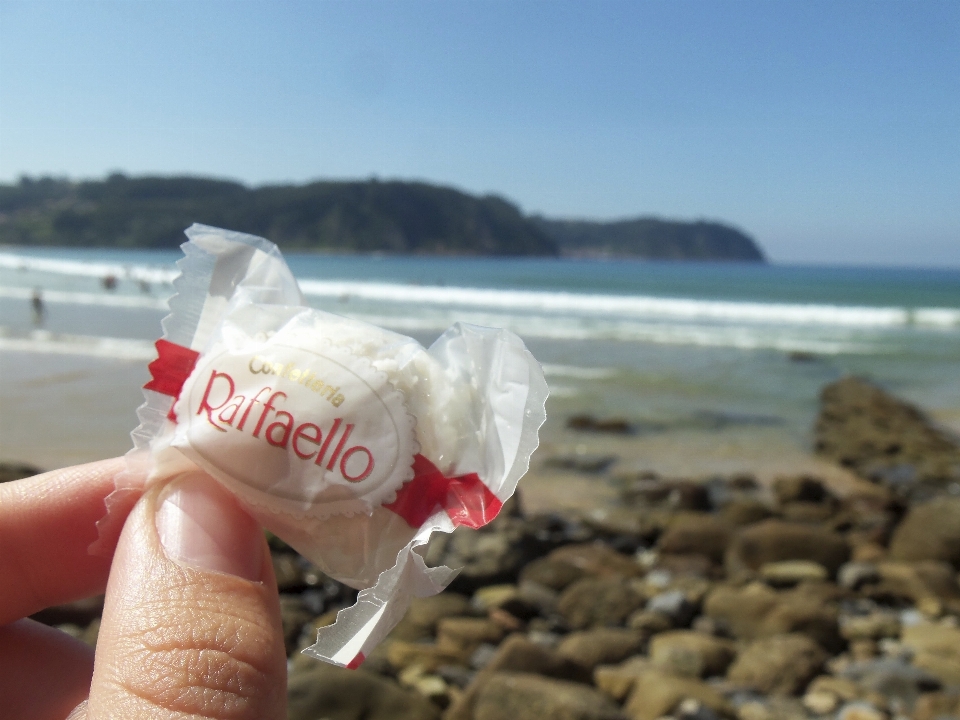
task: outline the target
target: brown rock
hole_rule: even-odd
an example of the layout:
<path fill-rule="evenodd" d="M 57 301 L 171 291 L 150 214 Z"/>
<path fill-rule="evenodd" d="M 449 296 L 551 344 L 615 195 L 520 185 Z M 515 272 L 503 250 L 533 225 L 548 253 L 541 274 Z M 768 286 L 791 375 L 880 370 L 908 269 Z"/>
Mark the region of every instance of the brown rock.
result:
<path fill-rule="evenodd" d="M 839 650 L 842 645 L 837 624 L 838 612 L 829 595 L 830 587 L 825 588 L 817 585 L 805 585 L 786 592 L 778 592 L 762 583 L 751 583 L 743 587 L 717 586 L 707 597 L 704 604 L 704 613 L 728 629 L 738 639 L 749 640 L 791 633 L 804 633 L 828 649 Z"/>
<path fill-rule="evenodd" d="M 677 675 L 693 677 L 706 677 L 723 675 L 736 655 L 736 646 L 732 642 L 695 631 L 679 630 L 659 634 L 651 639 L 649 654 L 654 666 Z"/>
<path fill-rule="evenodd" d="M 600 692 L 586 685 L 553 679 L 527 673 L 511 673 L 499 672 L 491 675 L 476 697 L 473 713 L 474 720 L 542 720 L 549 718 L 556 720 L 628 720 L 616 704 Z"/>
<path fill-rule="evenodd" d="M 721 693 L 712 687 L 696 679 L 677 676 L 653 669 L 643 673 L 634 681 L 633 688 L 623 709 L 632 720 L 653 720 L 669 715 L 683 700 L 692 699 L 698 701 L 723 717 L 734 717 L 733 709 Z"/>
<path fill-rule="evenodd" d="M 452 592 L 443 592 L 439 594 L 422 598 L 414 598 L 405 616 L 391 633 L 390 637 L 400 640 L 413 641 L 432 636 L 435 632 L 438 622 L 445 617 L 468 615 L 471 611 L 470 601 L 468 597 Z"/>
<path fill-rule="evenodd" d="M 948 562 L 955 568 L 960 569 L 960 498 L 941 497 L 912 508 L 894 531 L 890 544 L 890 557 L 894 560 L 911 561 L 930 560 Z"/>
<path fill-rule="evenodd" d="M 642 568 L 629 556 L 617 552 L 605 544 L 599 543 L 586 543 L 563 546 L 553 551 L 547 556 L 550 560 L 568 563 L 588 575 L 600 577 L 615 575 L 627 577 L 635 577 L 643 574 Z"/>
<path fill-rule="evenodd" d="M 954 612 L 960 612 L 960 586 L 952 566 L 944 562 L 925 561 L 912 563 L 890 562 L 880 562 L 877 567 L 881 582 L 868 590 L 865 594 L 883 597 L 894 597 L 908 600 L 919 606 L 928 605 L 933 600 Z"/>
<path fill-rule="evenodd" d="M 662 554 L 699 555 L 707 557 L 712 561 L 718 563 L 722 562 L 724 553 L 731 537 L 731 528 L 721 519 L 714 514 L 689 512 L 676 515 L 670 522 L 658 541 L 658 549 Z"/>
<path fill-rule="evenodd" d="M 822 503 L 831 499 L 831 495 L 822 481 L 815 477 L 807 475 L 799 475 L 795 476 L 781 476 L 774 479 L 773 486 L 773 491 L 778 503 L 782 505 L 793 502 Z"/>
<path fill-rule="evenodd" d="M 938 720 L 944 718 L 960 717 L 960 694 L 937 692 L 939 693 L 924 693 L 918 699 L 914 709 L 913 720 Z"/>
<path fill-rule="evenodd" d="M 558 611 L 572 629 L 622 625 L 628 616 L 644 604 L 644 598 L 634 589 L 629 581 L 621 577 L 590 577 L 577 581 L 563 592 L 558 603 Z"/>
<path fill-rule="evenodd" d="M 488 618 L 458 617 L 440 619 L 437 628 L 437 646 L 442 649 L 460 657 L 467 657 L 472 653 L 483 643 L 495 644 L 500 642 L 506 634 L 504 628 L 496 622 Z"/>
<path fill-rule="evenodd" d="M 821 411 L 816 426 L 816 448 L 818 452 L 850 468 L 864 477 L 885 483 L 914 495 L 926 486 L 940 487 L 960 479 L 960 449 L 956 440 L 932 423 L 915 407 L 897 399 L 875 386 L 855 377 L 847 377 L 825 387 L 821 394 Z"/>
<path fill-rule="evenodd" d="M 886 638 L 897 638 L 900 634 L 900 620 L 898 612 L 877 610 L 866 615 L 857 615 L 845 616 L 840 623 L 841 636 L 849 641 L 868 640 L 878 640 Z"/>
<path fill-rule="evenodd" d="M 903 627 L 901 634 L 901 639 L 904 645 L 912 649 L 915 653 L 912 664 L 917 667 L 927 671 L 946 685 L 960 685 L 960 628 L 930 623 Z"/>
<path fill-rule="evenodd" d="M 719 513 L 720 517 L 732 527 L 739 527 L 753 524 L 772 517 L 774 513 L 770 508 L 759 500 L 748 498 L 737 498 L 726 504 Z"/>
<path fill-rule="evenodd" d="M 525 566 L 519 574 L 520 583 L 533 582 L 555 590 L 561 590 L 587 574 L 584 570 L 564 560 L 548 557 L 544 557 L 535 560 Z"/>
<path fill-rule="evenodd" d="M 747 527 L 739 531 L 731 542 L 726 555 L 726 565 L 728 573 L 735 574 L 745 570 L 756 571 L 768 563 L 790 560 L 806 560 L 819 563 L 833 576 L 839 567 L 848 560 L 850 550 L 841 534 L 819 527 L 770 519 Z"/>
<path fill-rule="evenodd" d="M 441 711 L 436 705 L 416 692 L 405 690 L 394 682 L 362 670 L 348 670 L 323 663 L 315 663 L 300 667 L 291 674 L 288 685 L 288 720 L 315 720 L 320 717 L 330 720 L 438 720 Z"/>
<path fill-rule="evenodd" d="M 467 663 L 471 651 L 464 647 L 456 647 L 449 644 L 442 646 L 436 643 L 411 642 L 395 640 L 386 644 L 385 653 L 390 666 L 397 671 L 416 666 L 420 667 L 424 672 L 432 673 L 442 666 L 452 664 L 463 665 Z"/>
<path fill-rule="evenodd" d="M 463 694 L 453 702 L 444 714 L 444 720 L 472 720 L 474 703 L 479 692 L 495 672 L 524 672 L 535 673 L 564 680 L 589 683 L 591 675 L 589 671 L 579 664 L 567 659 L 519 634 L 515 634 L 507 637 L 500 645 L 492 659 L 474 678 Z"/>
<path fill-rule="evenodd" d="M 651 667 L 649 660 L 642 656 L 635 656 L 618 665 L 601 665 L 594 669 L 594 684 L 603 691 L 618 701 L 622 701 L 630 692 L 636 679 L 646 672 L 650 671 Z"/>
<path fill-rule="evenodd" d="M 558 656 L 578 663 L 592 670 L 598 665 L 618 663 L 626 658 L 639 652 L 644 642 L 644 633 L 624 628 L 595 628 L 595 629 L 570 633 L 561 641 L 555 650 Z"/>
<path fill-rule="evenodd" d="M 801 692 L 822 667 L 828 656 L 820 646 L 807 636 L 799 634 L 776 635 L 755 641 L 740 654 L 729 670 L 728 678 L 732 683 L 753 689 L 762 693 L 785 695 L 793 695 Z"/>

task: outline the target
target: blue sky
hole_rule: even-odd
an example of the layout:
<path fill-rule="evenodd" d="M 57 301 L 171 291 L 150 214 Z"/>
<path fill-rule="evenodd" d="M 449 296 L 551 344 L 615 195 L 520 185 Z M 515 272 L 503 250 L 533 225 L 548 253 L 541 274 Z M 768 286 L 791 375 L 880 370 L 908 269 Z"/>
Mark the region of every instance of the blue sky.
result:
<path fill-rule="evenodd" d="M 0 181 L 10 182 L 22 174 L 97 178 L 108 172 L 215 175 L 257 184 L 327 178 L 413 178 L 507 196 L 529 213 L 604 219 L 650 214 L 687 219 L 702 217 L 731 222 L 755 236 L 775 262 L 960 266 L 960 3 L 950 1 L 632 1 L 577 2 L 517 0 L 346 2 L 172 1 L 168 2 L 0 1 Z"/>

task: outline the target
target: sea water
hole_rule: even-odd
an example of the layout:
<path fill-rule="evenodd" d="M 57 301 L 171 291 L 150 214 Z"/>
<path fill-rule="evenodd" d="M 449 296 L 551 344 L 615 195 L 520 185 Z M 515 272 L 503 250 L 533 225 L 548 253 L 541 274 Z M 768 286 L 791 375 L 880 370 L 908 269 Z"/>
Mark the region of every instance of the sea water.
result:
<path fill-rule="evenodd" d="M 712 433 L 731 427 L 776 428 L 800 446 L 808 445 L 820 387 L 848 372 L 863 376 L 920 405 L 945 424 L 960 428 L 960 270 L 804 267 L 729 263 L 671 263 L 630 260 L 413 257 L 289 254 L 287 258 L 309 305 L 407 333 L 427 345 L 455 321 L 510 328 L 521 336 L 543 364 L 553 393 L 548 406 L 554 428 L 574 412 L 623 417 L 633 423 L 639 434 Z M 0 386 L 14 382 L 12 358 L 32 357 L 34 365 L 83 358 L 142 366 L 149 362 L 172 289 L 179 251 L 34 249 L 0 249 Z M 33 316 L 30 302 L 36 291 L 44 301 L 43 318 Z"/>

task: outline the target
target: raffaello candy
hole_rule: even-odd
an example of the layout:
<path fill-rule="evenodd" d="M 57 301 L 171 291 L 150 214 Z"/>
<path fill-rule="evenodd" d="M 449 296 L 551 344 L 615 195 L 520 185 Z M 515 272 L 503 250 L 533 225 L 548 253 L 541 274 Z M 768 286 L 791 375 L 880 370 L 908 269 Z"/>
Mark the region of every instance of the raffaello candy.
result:
<path fill-rule="evenodd" d="M 197 471 L 211 475 L 238 497 L 263 525 L 340 582 L 361 590 L 355 605 L 339 612 L 336 623 L 319 631 L 317 643 L 304 652 L 339 665 L 356 667 L 402 617 L 412 598 L 439 593 L 457 573 L 448 567 L 427 568 L 420 553 L 434 531 L 450 532 L 460 525 L 478 528 L 493 519 L 527 470 L 545 415 L 546 385 L 541 368 L 519 338 L 510 332 L 457 323 L 426 350 L 411 338 L 375 326 L 308 307 L 277 247 L 264 239 L 201 225 L 189 227 L 175 290 L 144 396 L 129 463 L 148 470 L 147 485 Z M 132 471 L 122 478 L 108 508 L 143 490 Z"/>

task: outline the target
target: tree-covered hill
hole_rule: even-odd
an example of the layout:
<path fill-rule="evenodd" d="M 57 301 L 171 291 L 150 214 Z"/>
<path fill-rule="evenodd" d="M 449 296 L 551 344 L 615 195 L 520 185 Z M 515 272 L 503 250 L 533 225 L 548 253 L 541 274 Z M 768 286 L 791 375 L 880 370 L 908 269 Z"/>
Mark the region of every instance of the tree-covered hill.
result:
<path fill-rule="evenodd" d="M 599 222 L 572 220 L 551 220 L 541 217 L 534 217 L 533 222 L 559 245 L 564 255 L 594 256 L 637 256 L 649 259 L 666 260 L 735 261 L 764 261 L 763 254 L 752 239 L 739 230 L 720 223 L 700 221 L 692 222 L 679 222 L 647 217 L 613 222 Z"/>
<path fill-rule="evenodd" d="M 268 237 L 283 249 L 412 254 L 502 255 L 623 255 L 656 259 L 763 260 L 754 242 L 737 230 L 713 223 L 684 223 L 647 219 L 610 223 L 526 218 L 515 204 L 495 195 L 476 197 L 451 188 L 418 182 L 382 181 L 327 181 L 298 185 L 246 186 L 236 182 L 196 177 L 129 177 L 117 173 L 104 180 L 75 182 L 51 178 L 22 178 L 17 184 L 0 184 L 0 244 L 81 247 L 175 248 L 184 240 L 183 229 L 196 221 Z"/>

